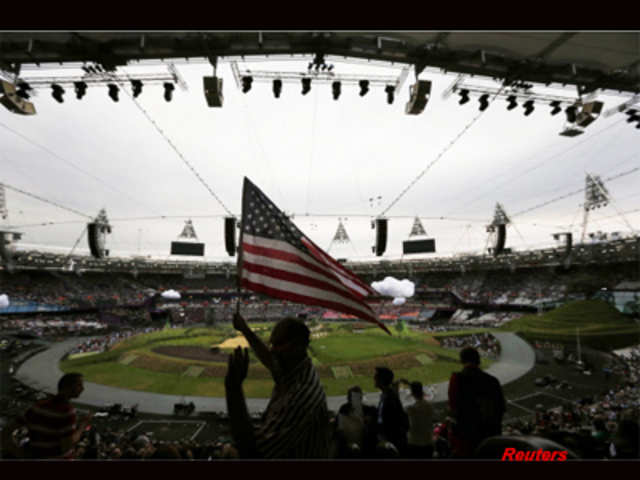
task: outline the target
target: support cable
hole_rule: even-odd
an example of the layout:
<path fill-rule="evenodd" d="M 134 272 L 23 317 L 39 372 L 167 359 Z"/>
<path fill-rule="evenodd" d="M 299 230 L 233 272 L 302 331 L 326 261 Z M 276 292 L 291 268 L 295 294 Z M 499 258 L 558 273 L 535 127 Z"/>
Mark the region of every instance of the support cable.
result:
<path fill-rule="evenodd" d="M 87 176 L 93 179 L 107 188 L 112 191 L 125 196 L 137 203 L 152 211 L 156 210 L 130 196 L 128 193 L 110 185 L 98 177 L 80 167 L 74 163 L 62 157 L 46 147 L 40 144 L 19 132 L 0 122 L 0 126 L 26 141 L 30 144 L 46 152 L 52 156 L 65 163 L 74 169 Z"/>
<path fill-rule="evenodd" d="M 79 237 L 76 241 L 71 250 L 67 256 L 65 262 L 68 262 L 81 240 L 84 236 L 88 226 L 86 223 L 85 226 L 81 233 Z"/>
<path fill-rule="evenodd" d="M 494 194 L 496 190 L 522 177 L 539 168 L 546 163 L 559 157 L 579 146 L 595 138 L 602 133 L 625 121 L 626 119 L 622 119 L 584 139 L 574 144 L 561 152 L 554 154 L 538 163 L 521 173 L 493 187 L 485 193 L 475 197 L 459 208 L 463 208 L 474 203 L 478 200 L 483 198 L 490 194 Z M 459 210 L 452 210 L 447 213 L 448 215 Z"/>
<path fill-rule="evenodd" d="M 3 182 L 3 186 L 9 189 L 30 197 L 44 202 L 61 209 L 66 210 L 77 215 L 82 216 L 89 219 L 93 219 L 94 217 L 85 214 L 79 211 L 62 205 L 55 202 L 23 190 L 16 187 L 11 186 Z"/>
<path fill-rule="evenodd" d="M 381 212 L 379 216 L 383 216 L 387 212 L 430 170 L 433 165 L 435 165 L 457 142 L 475 123 L 484 113 L 487 110 L 483 110 L 472 119 L 458 134 L 436 157 L 436 158 L 429 163 L 409 184 L 389 205 L 388 207 Z M 500 89 L 496 92 L 491 100 L 491 104 L 506 86 L 502 85 Z"/>
<path fill-rule="evenodd" d="M 139 103 L 134 97 L 130 95 L 126 88 L 122 87 L 122 90 L 129 96 L 136 106 L 143 114 L 160 134 L 185 164 L 192 172 L 200 182 L 229 215 L 233 215 L 231 212 L 191 164 L 178 149 L 143 107 Z"/>

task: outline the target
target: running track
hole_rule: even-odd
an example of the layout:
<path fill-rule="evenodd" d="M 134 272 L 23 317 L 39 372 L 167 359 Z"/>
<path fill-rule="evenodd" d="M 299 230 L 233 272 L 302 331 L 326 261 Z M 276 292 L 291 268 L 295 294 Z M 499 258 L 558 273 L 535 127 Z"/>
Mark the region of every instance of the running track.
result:
<path fill-rule="evenodd" d="M 226 412 L 226 402 L 223 398 L 167 395 L 129 390 L 85 382 L 85 389 L 77 403 L 99 407 L 115 403 L 119 403 L 126 407 L 137 403 L 140 412 L 164 415 L 173 414 L 174 403 L 184 402 L 194 402 L 197 411 L 218 412 Z M 51 348 L 32 357 L 22 364 L 16 374 L 17 379 L 35 389 L 52 393 L 56 391 L 57 381 L 63 374 L 58 367 L 60 359 L 75 345 L 83 342 L 86 338 L 77 338 L 54 344 Z M 501 354 L 497 361 L 493 363 L 487 372 L 497 377 L 503 385 L 516 380 L 531 370 L 535 363 L 535 354 L 532 348 L 523 340 L 513 333 L 492 332 L 501 344 Z M 250 413 L 265 411 L 269 399 L 265 398 L 251 398 L 246 401 Z M 447 400 L 447 392 L 448 382 L 443 382 L 435 385 L 435 396 L 431 401 L 438 402 Z M 344 396 L 327 397 L 329 410 L 337 411 L 346 400 L 346 391 Z M 366 403 L 374 405 L 378 403 L 379 393 L 368 393 L 363 396 Z M 408 393 L 400 391 L 403 403 L 412 403 Z M 360 385 L 365 388 L 373 386 L 373 377 L 370 385 Z"/>

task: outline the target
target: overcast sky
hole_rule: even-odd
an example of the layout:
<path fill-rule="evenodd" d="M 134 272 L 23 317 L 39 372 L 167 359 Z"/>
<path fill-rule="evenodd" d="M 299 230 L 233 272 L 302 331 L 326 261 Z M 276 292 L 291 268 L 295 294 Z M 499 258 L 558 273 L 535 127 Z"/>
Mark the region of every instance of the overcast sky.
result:
<path fill-rule="evenodd" d="M 505 100 L 497 99 L 453 145 L 449 145 L 479 113 L 476 97 L 461 107 L 455 94 L 445 100 L 441 95 L 456 77 L 426 70 L 419 78 L 432 81 L 432 95 L 422 115 L 405 115 L 409 86 L 416 79 L 412 71 L 392 105 L 387 105 L 384 87 L 374 87 L 362 98 L 357 86 L 343 85 L 340 100 L 333 101 L 330 85 L 312 84 L 311 92 L 303 97 L 300 84 L 284 84 L 280 99 L 273 96 L 271 83 L 253 82 L 253 89 L 244 95 L 236 85 L 228 62 L 220 63 L 217 72 L 224 80 L 224 108 L 208 108 L 203 94 L 202 77 L 213 74 L 209 64 L 177 64 L 177 68 L 188 85 L 188 90 L 175 89 L 172 102 L 165 102 L 161 85 L 146 85 L 137 100 L 232 213 L 240 214 L 242 178 L 247 176 L 284 211 L 294 213 L 297 226 L 323 248 L 328 249 L 341 217 L 352 243 L 332 246 L 330 254 L 355 259 L 372 258 L 373 231 L 370 224 L 447 146 L 451 147 L 389 211 L 389 241 L 385 258 L 398 258 L 417 214 L 441 255 L 484 250 L 487 244 L 486 225 L 491 222 L 496 201 L 511 215 L 584 186 L 585 171 L 607 178 L 640 165 L 640 131 L 621 114 L 596 120 L 581 137 L 560 137 L 565 115 L 550 116 L 550 106 L 537 104 L 534 112 L 525 118 L 522 106 L 507 112 Z M 170 242 L 177 239 L 185 220 L 192 218 L 198 238 L 205 243 L 207 260 L 226 260 L 222 216 L 226 213 L 129 97 L 122 92 L 118 104 L 109 99 L 106 87 L 90 87 L 80 102 L 68 88 L 63 105 L 56 102 L 45 88 L 32 98 L 38 113 L 34 116 L 19 116 L 0 108 L 0 181 L 92 216 L 105 207 L 114 229 L 107 242 L 112 256 L 138 254 L 168 257 Z M 68 253 L 82 233 L 87 219 L 7 189 L 8 219 L 2 222 L 25 233 L 21 244 L 54 247 Z M 571 229 L 577 237 L 581 230 L 583 193 L 515 217 L 508 229 L 507 246 L 518 250 L 554 245 L 551 234 Z M 590 214 L 589 231 L 632 232 L 618 213 L 636 209 L 640 195 L 637 188 L 640 171 L 606 183 L 615 203 Z M 336 62 L 334 72 L 367 75 L 399 75 L 401 67 Z M 311 57 L 299 61 L 239 63 L 240 69 L 305 71 Z M 606 110 L 623 102 L 625 97 L 600 95 Z M 121 68 L 127 73 L 167 71 L 161 66 Z M 635 229 L 640 225 L 639 211 L 624 215 Z M 24 76 L 74 72 L 69 68 L 61 72 L 27 71 Z M 176 216 L 170 219 L 128 220 L 134 217 Z M 86 238 L 82 238 L 76 251 L 88 253 Z M 553 93 L 575 97 L 574 87 Z M 46 226 L 28 226 L 44 222 L 72 222 Z"/>

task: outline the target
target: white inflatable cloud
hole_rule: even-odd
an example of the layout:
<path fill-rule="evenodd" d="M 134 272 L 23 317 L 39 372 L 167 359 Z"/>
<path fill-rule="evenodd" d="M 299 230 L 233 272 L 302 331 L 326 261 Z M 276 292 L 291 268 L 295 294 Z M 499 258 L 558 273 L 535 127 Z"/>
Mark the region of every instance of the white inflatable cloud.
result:
<path fill-rule="evenodd" d="M 10 304 L 8 296 L 5 294 L 0 294 L 0 308 L 7 308 Z"/>
<path fill-rule="evenodd" d="M 394 306 L 398 306 L 403 304 L 406 302 L 406 298 L 402 297 L 395 297 L 392 303 Z"/>
<path fill-rule="evenodd" d="M 166 290 L 168 291 L 164 291 L 161 295 L 163 298 L 170 299 L 180 299 L 181 297 L 180 293 L 174 290 Z"/>
<path fill-rule="evenodd" d="M 399 297 L 407 298 L 413 296 L 415 292 L 415 284 L 407 279 L 399 280 L 393 277 L 385 277 L 383 281 L 371 283 L 371 287 L 383 296 L 388 296 L 396 298 Z"/>

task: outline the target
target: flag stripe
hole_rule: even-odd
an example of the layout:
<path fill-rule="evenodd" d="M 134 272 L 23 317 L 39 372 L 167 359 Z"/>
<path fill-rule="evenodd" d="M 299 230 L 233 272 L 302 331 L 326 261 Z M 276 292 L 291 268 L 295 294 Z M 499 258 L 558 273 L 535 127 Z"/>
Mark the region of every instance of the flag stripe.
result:
<path fill-rule="evenodd" d="M 301 240 L 309 249 L 312 254 L 314 253 L 320 256 L 324 263 L 328 263 L 330 267 L 338 271 L 337 273 L 344 275 L 351 281 L 361 288 L 365 290 L 364 295 L 370 294 L 375 296 L 376 292 L 372 288 L 361 281 L 360 279 L 334 259 L 328 255 L 318 247 L 309 239 L 303 237 Z"/>
<path fill-rule="evenodd" d="M 350 301 L 359 302 L 356 298 L 328 283 L 314 279 L 308 276 L 295 273 L 245 261 L 245 269 L 251 273 L 263 275 L 268 277 L 314 288 L 332 294 L 342 297 L 343 301 Z"/>
<path fill-rule="evenodd" d="M 256 283 L 251 281 L 244 277 L 241 281 L 242 286 L 251 290 L 267 294 L 276 298 L 282 298 L 296 302 L 311 305 L 319 306 L 342 312 L 351 314 L 359 318 L 370 321 L 381 327 L 385 332 L 390 333 L 386 327 L 372 316 L 364 314 L 360 311 L 355 310 L 348 307 L 343 304 L 295 293 L 285 290 L 281 290 L 267 286 L 262 283 Z"/>
<path fill-rule="evenodd" d="M 356 301 L 360 300 L 358 296 L 353 295 L 351 291 L 346 288 L 342 283 L 335 281 L 333 277 L 327 276 L 321 272 L 317 274 L 315 270 L 306 269 L 304 265 L 299 262 L 294 262 L 284 261 L 270 256 L 256 255 L 245 250 L 244 255 L 245 265 L 250 265 L 254 266 L 252 271 L 260 273 L 255 268 L 255 266 L 260 266 L 275 269 L 293 274 L 305 276 L 314 281 L 321 287 L 320 283 L 324 283 L 327 287 L 326 288 L 334 291 Z M 250 250 L 254 250 L 253 245 Z"/>
<path fill-rule="evenodd" d="M 325 269 L 318 266 L 314 263 L 307 262 L 304 258 L 305 255 L 301 253 L 294 253 L 278 249 L 260 246 L 260 245 L 243 242 L 244 256 L 243 260 L 249 259 L 253 256 L 259 256 L 282 262 L 287 262 L 298 265 L 303 268 L 325 277 L 326 280 L 335 280 L 334 276 L 328 273 Z"/>
<path fill-rule="evenodd" d="M 261 283 L 268 286 L 272 286 L 276 289 L 286 292 L 290 292 L 297 294 L 316 297 L 323 300 L 329 301 L 335 304 L 339 304 L 356 310 L 366 315 L 373 316 L 373 312 L 367 304 L 353 300 L 346 299 L 329 291 L 308 286 L 300 285 L 294 282 L 244 270 L 242 273 L 243 278 L 247 278 L 254 283 Z"/>
<path fill-rule="evenodd" d="M 245 233 L 243 236 L 243 250 L 269 257 L 274 257 L 281 260 L 297 263 L 316 272 L 324 275 L 349 289 L 357 298 L 362 299 L 368 294 L 366 290 L 359 289 L 357 286 L 352 286 L 344 282 L 337 276 L 337 272 L 325 263 L 317 260 L 303 251 L 288 243 L 282 241 L 255 236 Z"/>

